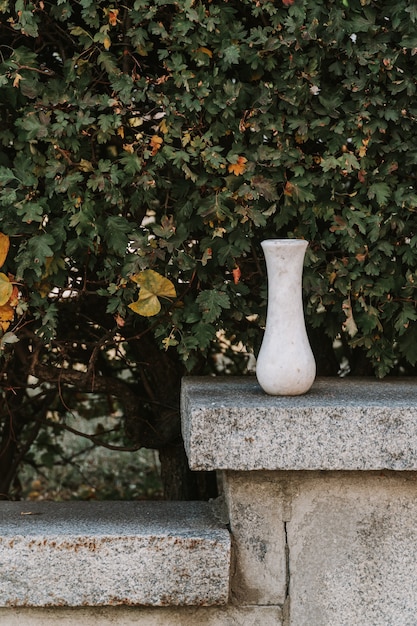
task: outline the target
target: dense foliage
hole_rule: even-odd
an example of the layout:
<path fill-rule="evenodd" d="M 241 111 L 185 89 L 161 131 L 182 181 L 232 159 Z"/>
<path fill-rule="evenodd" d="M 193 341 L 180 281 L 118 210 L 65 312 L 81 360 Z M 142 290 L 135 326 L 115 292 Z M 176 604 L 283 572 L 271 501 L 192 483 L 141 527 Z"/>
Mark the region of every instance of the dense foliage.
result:
<path fill-rule="evenodd" d="M 6 492 L 20 462 L 37 438 L 47 444 L 46 423 L 56 427 L 86 400 L 72 391 L 91 392 L 121 406 L 129 443 L 121 433 L 122 445 L 165 448 L 179 441 L 178 392 L 182 372 L 207 372 L 223 339 L 257 350 L 265 312 L 266 284 L 259 242 L 266 237 L 298 237 L 310 240 L 305 272 L 306 315 L 320 371 L 337 374 L 332 345 L 337 338 L 352 373 L 413 373 L 417 360 L 416 262 L 417 10 L 411 2 L 378 0 L 186 0 L 182 2 L 155 0 L 57 0 L 0 0 L 0 232 L 0 310 L 2 365 L 0 419 L 4 429 L 0 450 L 4 477 L 0 491 Z M 243 371 L 246 360 L 243 355 L 235 370 Z"/>

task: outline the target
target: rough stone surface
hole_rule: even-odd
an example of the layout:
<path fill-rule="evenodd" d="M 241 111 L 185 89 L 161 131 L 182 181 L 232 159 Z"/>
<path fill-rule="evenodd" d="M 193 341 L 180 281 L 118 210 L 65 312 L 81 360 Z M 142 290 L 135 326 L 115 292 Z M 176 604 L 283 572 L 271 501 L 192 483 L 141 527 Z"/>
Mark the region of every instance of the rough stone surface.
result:
<path fill-rule="evenodd" d="M 211 626 L 283 626 L 280 609 L 276 607 L 265 607 L 243 608 L 230 607 L 168 608 L 154 608 L 150 609 L 117 607 L 80 609 L 65 609 L 61 608 L 51 609 L 0 609 L 0 626 L 76 626 Z"/>
<path fill-rule="evenodd" d="M 239 605 L 284 605 L 287 593 L 286 549 L 285 523 L 287 514 L 286 495 L 281 483 L 276 480 L 273 472 L 255 472 L 250 474 L 243 472 L 223 472 L 223 487 L 229 515 L 232 535 L 233 561 L 233 571 L 231 583 L 232 600 Z"/>
<path fill-rule="evenodd" d="M 377 470 L 381 469 L 417 470 L 417 381 L 413 379 L 366 380 L 362 379 L 318 379 L 306 395 L 294 397 L 270 397 L 263 392 L 253 377 L 196 378 L 190 377 L 183 380 L 182 399 L 183 433 L 190 467 L 195 470 L 227 469 L 234 470 Z"/>
<path fill-rule="evenodd" d="M 41 606 L 150 605 L 160 606 L 177 605 L 203 605 L 226 604 L 229 592 L 230 546 L 229 533 L 213 515 L 209 503 L 127 502 L 64 503 L 30 502 L 1 502 L 0 507 L 0 606 Z"/>
<path fill-rule="evenodd" d="M 287 524 L 289 550 L 291 607 L 289 625 L 297 626 L 415 626 L 417 622 L 417 473 L 336 473 L 322 474 L 314 473 L 292 473 L 282 478 L 293 492 L 291 521 Z"/>

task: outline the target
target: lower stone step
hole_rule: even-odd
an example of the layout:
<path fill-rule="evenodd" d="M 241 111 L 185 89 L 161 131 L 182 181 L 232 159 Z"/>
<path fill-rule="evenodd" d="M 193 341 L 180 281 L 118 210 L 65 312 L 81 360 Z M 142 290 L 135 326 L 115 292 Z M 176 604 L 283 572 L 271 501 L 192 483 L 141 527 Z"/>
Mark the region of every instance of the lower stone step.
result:
<path fill-rule="evenodd" d="M 125 605 L 138 606 L 222 605 L 228 602 L 230 565 L 230 533 L 214 516 L 209 503 L 197 502 L 113 502 L 0 502 L 0 606 L 24 606 L 28 607 Z"/>

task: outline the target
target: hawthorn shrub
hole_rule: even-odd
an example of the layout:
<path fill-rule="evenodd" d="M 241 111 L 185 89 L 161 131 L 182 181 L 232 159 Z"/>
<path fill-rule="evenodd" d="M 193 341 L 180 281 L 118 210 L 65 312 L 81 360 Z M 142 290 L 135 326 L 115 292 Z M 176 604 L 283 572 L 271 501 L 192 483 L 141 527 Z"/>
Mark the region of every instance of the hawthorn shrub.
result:
<path fill-rule="evenodd" d="M 237 346 L 256 351 L 260 342 L 266 302 L 265 274 L 259 242 L 268 237 L 296 237 L 310 240 L 304 276 L 306 317 L 320 373 L 336 375 L 342 357 L 353 374 L 414 374 L 417 358 L 416 264 L 417 260 L 416 210 L 417 114 L 416 83 L 417 9 L 411 2 L 379 0 L 187 0 L 183 1 L 109 0 L 0 0 L 0 70 L 0 255 L 1 395 L 0 492 L 18 498 L 18 468 L 22 462 L 33 462 L 32 445 L 49 450 L 49 432 L 71 427 L 72 412 L 94 413 L 95 402 L 122 413 L 118 432 L 89 434 L 92 442 L 123 448 L 141 447 L 159 448 L 170 497 L 195 497 L 196 487 L 186 480 L 179 425 L 178 394 L 182 374 L 215 372 L 218 352 L 233 354 L 228 371 L 244 372 L 248 358 Z M 337 338 L 340 351 L 336 358 L 333 347 Z"/>

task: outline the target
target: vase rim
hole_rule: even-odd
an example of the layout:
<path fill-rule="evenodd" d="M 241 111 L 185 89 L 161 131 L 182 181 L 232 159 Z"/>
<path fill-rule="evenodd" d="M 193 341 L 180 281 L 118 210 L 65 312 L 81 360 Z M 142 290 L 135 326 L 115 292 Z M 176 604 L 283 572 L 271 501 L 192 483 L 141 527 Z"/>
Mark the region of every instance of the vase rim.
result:
<path fill-rule="evenodd" d="M 267 239 L 262 241 L 260 245 L 291 245 L 289 246 L 296 244 L 304 244 L 308 245 L 308 241 L 304 239 L 298 239 L 296 238 L 292 239 L 286 238 L 288 239 Z"/>

